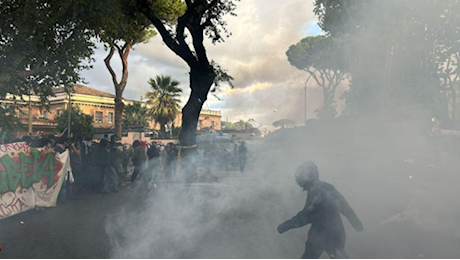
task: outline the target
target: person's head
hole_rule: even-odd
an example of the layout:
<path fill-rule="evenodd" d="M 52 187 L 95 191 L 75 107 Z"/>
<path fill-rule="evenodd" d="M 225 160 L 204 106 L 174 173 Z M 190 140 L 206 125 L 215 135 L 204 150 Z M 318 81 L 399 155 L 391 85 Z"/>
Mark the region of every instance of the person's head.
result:
<path fill-rule="evenodd" d="M 243 141 L 240 143 L 242 144 L 240 145 L 244 147 L 245 145 L 245 141 Z"/>
<path fill-rule="evenodd" d="M 318 169 L 315 163 L 311 161 L 309 161 L 304 163 L 297 168 L 295 177 L 296 179 L 297 184 L 305 190 L 307 190 L 312 187 L 312 185 L 318 181 L 319 181 L 319 174 Z"/>
<path fill-rule="evenodd" d="M 23 136 L 21 140 L 24 142 L 25 142 L 29 145 L 31 144 L 33 140 L 29 135 L 24 135 L 26 136 Z"/>
<path fill-rule="evenodd" d="M 68 138 L 62 137 L 60 139 L 59 137 L 56 141 L 56 145 L 62 146 L 61 147 L 66 145 L 67 139 Z"/>
<path fill-rule="evenodd" d="M 107 147 L 109 143 L 107 139 L 101 139 L 99 143 L 99 146 L 102 147 L 106 148 Z"/>
<path fill-rule="evenodd" d="M 138 148 L 136 147 L 140 146 L 140 142 L 137 140 L 136 139 L 133 143 L 133 148 Z"/>
<path fill-rule="evenodd" d="M 119 142 L 120 141 L 120 137 L 119 139 L 116 135 L 112 135 L 110 139 L 111 142 L 114 143 Z"/>

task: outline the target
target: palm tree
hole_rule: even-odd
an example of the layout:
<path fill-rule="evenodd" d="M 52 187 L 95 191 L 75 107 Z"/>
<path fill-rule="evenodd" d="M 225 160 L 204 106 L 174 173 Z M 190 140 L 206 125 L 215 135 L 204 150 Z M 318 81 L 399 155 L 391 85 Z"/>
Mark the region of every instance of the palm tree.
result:
<path fill-rule="evenodd" d="M 162 75 L 148 81 L 151 86 L 153 91 L 146 94 L 146 98 L 147 97 L 151 106 L 149 113 L 155 121 L 159 123 L 161 128 L 161 132 L 165 134 L 165 125 L 170 122 L 174 120 L 179 112 L 180 104 L 180 100 L 179 98 L 182 92 L 182 90 L 178 87 L 180 83 L 169 76 Z"/>
<path fill-rule="evenodd" d="M 135 103 L 125 106 L 123 116 L 123 123 L 125 129 L 128 126 L 148 126 L 148 109 L 139 102 L 133 102 Z"/>

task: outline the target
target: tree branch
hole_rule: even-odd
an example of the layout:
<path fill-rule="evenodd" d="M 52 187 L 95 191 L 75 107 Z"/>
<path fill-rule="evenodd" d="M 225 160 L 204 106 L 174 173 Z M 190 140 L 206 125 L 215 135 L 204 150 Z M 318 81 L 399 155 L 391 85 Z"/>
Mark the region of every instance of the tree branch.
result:
<path fill-rule="evenodd" d="M 173 52 L 184 60 L 189 66 L 193 66 L 193 64 L 196 60 L 189 48 L 185 48 L 184 44 L 179 44 L 178 42 L 171 34 L 166 28 L 162 21 L 158 18 L 147 0 L 137 0 L 138 7 L 141 12 L 149 19 L 158 31 L 162 37 L 164 42 Z M 186 2 L 188 6 L 192 3 L 188 0 Z"/>
<path fill-rule="evenodd" d="M 113 83 L 115 86 L 118 85 L 117 78 L 115 73 L 112 67 L 111 66 L 110 62 L 112 57 L 113 57 L 115 51 L 115 47 L 112 45 L 111 45 L 109 54 L 108 55 L 104 60 L 105 64 L 111 75 Z"/>

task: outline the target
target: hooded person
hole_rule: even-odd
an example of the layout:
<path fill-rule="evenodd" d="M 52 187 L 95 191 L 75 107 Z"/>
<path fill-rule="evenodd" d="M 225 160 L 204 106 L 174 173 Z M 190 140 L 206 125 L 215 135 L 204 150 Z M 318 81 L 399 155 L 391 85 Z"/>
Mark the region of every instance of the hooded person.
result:
<path fill-rule="evenodd" d="M 319 258 L 325 250 L 331 258 L 349 258 L 344 250 L 346 237 L 344 227 L 341 219 L 340 214 L 344 215 L 352 225 L 357 232 L 363 231 L 363 225 L 353 210 L 345 199 L 332 185 L 319 180 L 319 173 L 316 164 L 310 161 L 305 163 L 298 167 L 295 178 L 298 185 L 308 192 L 308 195 L 305 207 L 294 217 L 278 226 L 278 232 L 282 234 L 293 228 L 299 228 L 311 223 L 311 227 L 309 231 L 304 253 L 302 258 L 309 258 L 314 259 Z"/>

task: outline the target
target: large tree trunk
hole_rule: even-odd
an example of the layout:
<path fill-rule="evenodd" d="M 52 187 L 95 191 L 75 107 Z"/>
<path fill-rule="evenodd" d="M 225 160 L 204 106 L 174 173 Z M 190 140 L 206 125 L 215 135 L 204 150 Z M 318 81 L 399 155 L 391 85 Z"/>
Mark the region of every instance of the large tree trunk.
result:
<path fill-rule="evenodd" d="M 123 137 L 122 136 L 123 113 L 124 105 L 122 95 L 122 91 L 116 91 L 115 104 L 115 125 L 114 123 L 115 135 L 119 138 Z M 121 87 L 120 86 L 116 86 L 116 90 L 123 89 L 125 88 L 125 86 Z"/>
<path fill-rule="evenodd" d="M 193 162 L 193 156 L 196 152 L 197 148 L 196 144 L 197 128 L 198 119 L 204 103 L 207 99 L 207 96 L 213 83 L 215 78 L 215 74 L 211 66 L 206 68 L 196 69 L 192 69 L 190 75 L 190 86 L 192 91 L 188 101 L 182 111 L 182 128 L 179 137 L 181 148 L 181 153 L 182 161 L 181 165 L 185 178 L 187 182 L 193 181 L 196 177 L 196 167 Z"/>

